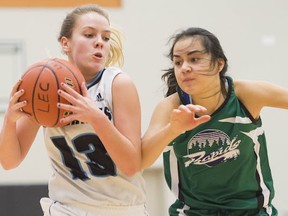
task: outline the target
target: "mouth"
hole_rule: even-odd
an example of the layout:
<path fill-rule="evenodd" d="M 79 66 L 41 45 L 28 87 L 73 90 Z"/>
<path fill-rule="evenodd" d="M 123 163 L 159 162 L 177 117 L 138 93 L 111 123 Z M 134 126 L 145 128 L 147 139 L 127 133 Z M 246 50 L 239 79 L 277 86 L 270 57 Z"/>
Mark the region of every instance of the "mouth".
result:
<path fill-rule="evenodd" d="M 194 78 L 187 78 L 183 79 L 184 84 L 185 82 L 189 82 L 195 80 Z"/>
<path fill-rule="evenodd" d="M 101 52 L 96 52 L 96 54 L 95 52 L 93 56 L 99 59 L 101 59 L 103 56 Z"/>

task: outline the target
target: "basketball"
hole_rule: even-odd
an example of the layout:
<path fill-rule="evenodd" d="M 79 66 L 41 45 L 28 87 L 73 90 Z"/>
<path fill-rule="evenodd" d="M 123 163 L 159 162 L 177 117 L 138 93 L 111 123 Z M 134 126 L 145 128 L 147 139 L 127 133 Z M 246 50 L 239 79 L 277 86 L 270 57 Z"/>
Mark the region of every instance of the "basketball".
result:
<path fill-rule="evenodd" d="M 60 118 L 70 115 L 70 113 L 57 107 L 57 103 L 64 103 L 69 104 L 69 102 L 63 98 L 58 95 L 58 91 L 61 87 L 61 82 L 65 83 L 82 95 L 81 85 L 84 81 L 84 78 L 78 68 L 71 63 L 63 59 L 53 58 L 48 59 L 42 60 L 33 64 L 26 70 L 22 76 L 22 81 L 18 89 L 24 89 L 24 94 L 20 97 L 19 101 L 27 100 L 27 105 L 23 107 L 23 111 L 31 115 L 36 122 L 43 126 L 48 127 L 59 127 L 64 125 L 59 122 Z"/>

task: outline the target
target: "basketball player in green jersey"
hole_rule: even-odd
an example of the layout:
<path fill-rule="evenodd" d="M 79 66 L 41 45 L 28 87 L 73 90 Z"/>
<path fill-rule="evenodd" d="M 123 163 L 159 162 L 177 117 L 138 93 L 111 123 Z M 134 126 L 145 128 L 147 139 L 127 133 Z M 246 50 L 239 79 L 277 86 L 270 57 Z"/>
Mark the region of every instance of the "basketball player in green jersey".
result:
<path fill-rule="evenodd" d="M 228 66 L 227 59 L 217 38 L 207 30 L 199 28 L 189 28 L 174 35 L 172 39 L 173 43 L 169 53 L 173 67 L 167 70 L 162 77 L 167 82 L 168 90 L 164 99 L 159 103 L 154 111 L 149 127 L 142 140 L 142 164 L 144 168 L 150 166 L 163 151 L 164 168 L 166 181 L 170 189 L 177 197 L 176 201 L 169 207 L 169 216 L 277 216 L 277 211 L 272 204 L 274 194 L 273 181 L 270 170 L 264 133 L 260 116 L 260 112 L 264 106 L 288 109 L 288 90 L 263 81 L 237 81 L 225 75 Z"/>

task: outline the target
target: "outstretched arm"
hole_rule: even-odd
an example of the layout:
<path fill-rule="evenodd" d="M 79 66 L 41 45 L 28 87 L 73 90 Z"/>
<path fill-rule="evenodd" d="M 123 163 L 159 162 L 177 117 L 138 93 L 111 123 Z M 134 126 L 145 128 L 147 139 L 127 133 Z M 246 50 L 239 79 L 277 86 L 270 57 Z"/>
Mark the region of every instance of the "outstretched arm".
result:
<path fill-rule="evenodd" d="M 206 115 L 199 117 L 195 117 L 195 113 L 200 114 L 207 109 L 203 108 L 205 107 L 194 105 L 182 105 L 178 106 L 179 99 L 175 100 L 175 94 L 174 96 L 166 98 L 161 102 L 157 106 L 153 113 L 148 129 L 144 135 L 142 139 L 142 169 L 146 168 L 153 164 L 155 160 L 159 157 L 165 147 L 174 139 L 182 133 L 186 131 L 194 128 L 201 124 L 210 120 L 210 116 Z"/>

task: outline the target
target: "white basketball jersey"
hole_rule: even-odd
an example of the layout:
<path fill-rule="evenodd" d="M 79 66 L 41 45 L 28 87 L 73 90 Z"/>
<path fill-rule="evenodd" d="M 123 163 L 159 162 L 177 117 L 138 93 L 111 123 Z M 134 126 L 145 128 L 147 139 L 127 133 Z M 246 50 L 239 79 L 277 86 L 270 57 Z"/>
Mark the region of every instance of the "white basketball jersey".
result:
<path fill-rule="evenodd" d="M 145 203 L 145 183 L 141 172 L 137 173 L 131 177 L 125 176 L 116 166 L 110 157 L 91 125 L 75 121 L 64 127 L 52 128 L 44 128 L 45 143 L 52 165 L 53 173 L 49 182 L 49 195 L 51 199 L 67 205 L 71 205 L 93 210 L 93 206 L 122 206 L 137 205 Z M 100 73 L 91 83 L 87 85 L 88 91 L 96 106 L 104 112 L 109 119 L 113 122 L 112 92 L 112 82 L 116 75 L 122 72 L 120 69 L 110 67 Z"/>

